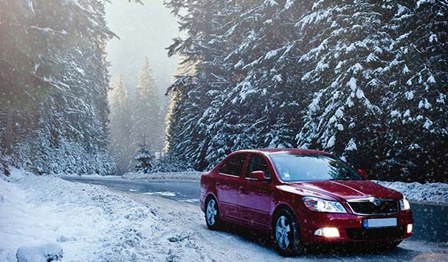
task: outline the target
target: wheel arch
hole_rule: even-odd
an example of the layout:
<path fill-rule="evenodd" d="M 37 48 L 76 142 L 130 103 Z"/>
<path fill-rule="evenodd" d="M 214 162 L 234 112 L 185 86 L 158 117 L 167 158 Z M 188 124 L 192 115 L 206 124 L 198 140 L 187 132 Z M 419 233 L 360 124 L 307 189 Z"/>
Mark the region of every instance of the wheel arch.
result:
<path fill-rule="evenodd" d="M 219 202 L 217 197 L 216 196 L 213 192 L 208 192 L 205 198 L 204 205 L 206 205 L 210 198 L 214 198 L 216 200 L 219 210 L 220 208 L 220 202 Z"/>
<path fill-rule="evenodd" d="M 279 202 L 273 210 L 273 212 L 271 216 L 271 230 L 274 226 L 275 220 L 276 215 L 282 210 L 286 210 L 290 212 L 293 216 L 297 223 L 299 222 L 297 218 L 298 218 L 297 214 L 296 213 L 292 207 L 288 204 L 283 202 L 280 203 Z"/>

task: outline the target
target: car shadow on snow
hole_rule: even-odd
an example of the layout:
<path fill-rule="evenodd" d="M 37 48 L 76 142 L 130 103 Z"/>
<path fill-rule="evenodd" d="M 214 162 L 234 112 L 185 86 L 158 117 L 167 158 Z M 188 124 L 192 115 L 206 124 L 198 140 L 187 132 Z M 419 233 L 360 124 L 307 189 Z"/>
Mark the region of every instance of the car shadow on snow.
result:
<path fill-rule="evenodd" d="M 399 246 L 392 249 L 387 249 L 372 245 L 368 246 L 364 245 L 343 245 L 339 244 L 337 245 L 322 245 L 308 246 L 305 254 L 301 257 L 312 259 L 336 259 L 334 258 L 342 259 L 347 258 L 347 259 L 356 257 L 356 259 L 379 259 L 383 258 L 400 260 L 404 259 L 407 260 L 411 260 L 420 254 L 419 252 L 402 248 Z M 275 253 L 272 237 L 265 233 L 254 231 L 249 231 L 245 228 L 239 226 L 227 225 L 219 230 L 222 232 L 229 233 L 237 236 L 246 241 L 255 243 Z"/>

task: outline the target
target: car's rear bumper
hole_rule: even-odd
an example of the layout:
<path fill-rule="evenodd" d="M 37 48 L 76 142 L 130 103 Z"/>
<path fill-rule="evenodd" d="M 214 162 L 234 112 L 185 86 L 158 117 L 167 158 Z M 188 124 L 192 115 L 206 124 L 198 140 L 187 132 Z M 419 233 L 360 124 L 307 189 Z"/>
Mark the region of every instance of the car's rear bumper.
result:
<path fill-rule="evenodd" d="M 338 243 L 342 244 L 347 243 L 358 243 L 367 242 L 382 243 L 393 242 L 412 236 L 412 232 L 408 233 L 407 230 L 408 225 L 413 223 L 412 211 L 402 211 L 394 215 L 372 216 L 364 216 L 352 214 L 340 214 L 309 212 L 304 216 L 298 216 L 303 218 L 299 223 L 301 230 L 302 241 L 306 244 L 321 244 Z M 363 220 L 373 218 L 397 218 L 397 226 L 385 227 L 365 228 L 363 225 Z M 316 235 L 316 230 L 322 228 L 338 228 L 339 236 L 332 236 L 332 237 Z"/>

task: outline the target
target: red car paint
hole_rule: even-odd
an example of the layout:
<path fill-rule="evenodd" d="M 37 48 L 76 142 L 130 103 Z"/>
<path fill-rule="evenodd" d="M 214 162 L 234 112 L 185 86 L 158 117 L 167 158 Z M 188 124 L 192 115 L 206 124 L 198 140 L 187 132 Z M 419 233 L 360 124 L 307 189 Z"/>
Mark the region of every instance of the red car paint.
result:
<path fill-rule="evenodd" d="M 206 201 L 212 197 L 216 200 L 219 212 L 217 217 L 221 222 L 237 224 L 251 229 L 272 232 L 275 226 L 274 215 L 278 209 L 290 209 L 298 225 L 301 243 L 308 245 L 319 243 L 358 243 L 373 242 L 378 243 L 397 242 L 413 234 L 407 232 L 407 225 L 414 223 L 411 210 L 401 210 L 399 201 L 403 199 L 403 194 L 381 186 L 362 177 L 357 180 L 332 180 L 283 181 L 271 157 L 277 154 L 283 154 L 321 156 L 333 157 L 329 154 L 319 151 L 292 149 L 261 149 L 259 150 L 243 150 L 232 153 L 222 161 L 212 170 L 201 177 L 201 209 L 206 213 Z M 372 210 L 371 214 L 355 214 L 348 201 L 362 201 L 375 198 L 384 201 L 390 201 L 391 206 L 398 205 L 397 211 L 390 214 L 378 214 Z M 315 197 L 328 200 L 337 201 L 345 208 L 346 213 L 319 212 L 310 210 L 303 202 L 302 197 Z M 257 156 L 265 161 L 266 170 L 270 175 L 270 179 L 266 180 L 251 179 L 248 173 L 249 161 L 253 156 Z M 398 225 L 394 227 L 365 229 L 363 225 L 363 220 L 373 218 L 397 218 Z M 316 230 L 325 227 L 334 227 L 339 229 L 339 237 L 328 237 L 315 235 Z M 234 172 L 226 169 L 230 165 L 229 160 L 236 161 L 235 158 L 240 158 L 243 166 L 238 174 L 226 174 L 219 171 Z M 361 207 L 368 203 L 360 202 Z"/>

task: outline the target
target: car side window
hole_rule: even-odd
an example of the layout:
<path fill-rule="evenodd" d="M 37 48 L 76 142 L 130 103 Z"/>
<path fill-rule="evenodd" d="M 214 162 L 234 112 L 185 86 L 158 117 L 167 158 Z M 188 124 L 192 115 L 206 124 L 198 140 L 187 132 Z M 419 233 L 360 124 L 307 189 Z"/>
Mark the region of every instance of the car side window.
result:
<path fill-rule="evenodd" d="M 260 155 L 256 154 L 252 154 L 250 158 L 248 167 L 248 171 L 246 174 L 247 178 L 249 176 L 251 172 L 256 171 L 264 171 L 266 176 L 269 178 L 271 178 L 271 173 L 269 169 L 269 167 L 267 163 Z"/>
<path fill-rule="evenodd" d="M 221 173 L 234 176 L 240 176 L 240 175 L 242 171 L 243 167 L 247 154 L 238 154 L 231 157 L 223 164 L 219 170 L 219 173 Z"/>

